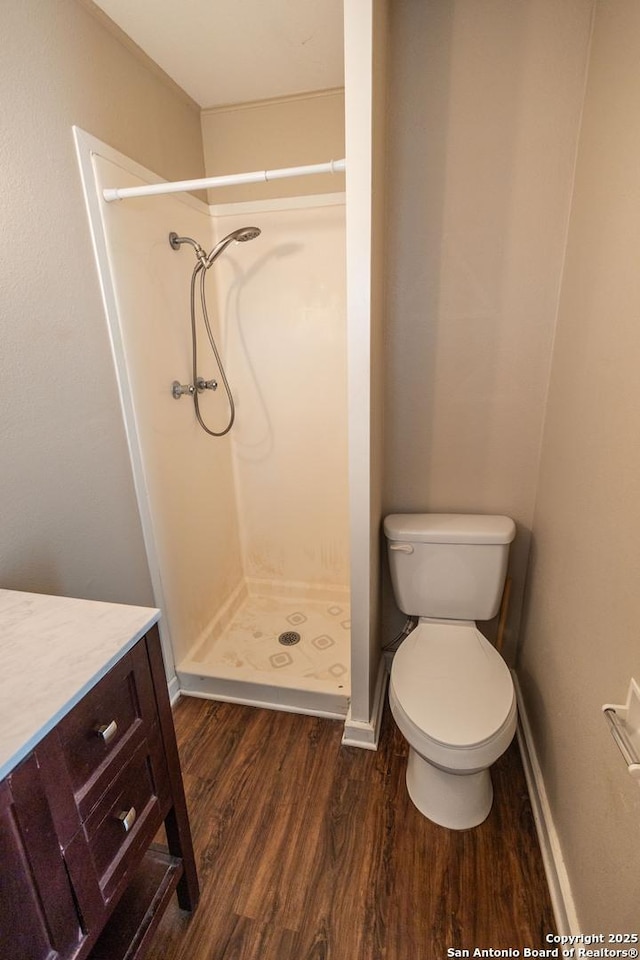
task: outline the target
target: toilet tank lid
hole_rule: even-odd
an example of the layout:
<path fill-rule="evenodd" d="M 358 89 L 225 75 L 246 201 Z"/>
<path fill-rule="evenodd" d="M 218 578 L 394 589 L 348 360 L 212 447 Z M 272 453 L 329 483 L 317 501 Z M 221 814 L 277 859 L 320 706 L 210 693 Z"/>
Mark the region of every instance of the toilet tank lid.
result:
<path fill-rule="evenodd" d="M 387 516 L 384 521 L 384 531 L 387 538 L 391 540 L 437 543 L 497 544 L 508 544 L 514 539 L 516 530 L 514 521 L 507 516 L 454 514 L 428 514 L 395 514 Z"/>

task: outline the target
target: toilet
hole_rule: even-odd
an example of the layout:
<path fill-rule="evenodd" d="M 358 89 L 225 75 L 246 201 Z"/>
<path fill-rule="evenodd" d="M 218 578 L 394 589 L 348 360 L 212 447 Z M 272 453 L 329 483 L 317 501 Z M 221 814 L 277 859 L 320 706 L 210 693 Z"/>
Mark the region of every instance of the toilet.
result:
<path fill-rule="evenodd" d="M 449 829 L 467 829 L 481 824 L 491 811 L 493 792 L 489 768 L 503 754 L 513 739 L 517 722 L 516 698 L 510 671 L 495 647 L 478 630 L 475 620 L 490 620 L 498 612 L 506 574 L 509 546 L 515 535 L 515 524 L 509 517 L 448 514 L 393 514 L 384 521 L 393 587 L 397 604 L 406 615 L 419 617 L 418 623 L 394 655 L 388 692 L 393 717 L 409 745 L 406 781 L 411 801 L 426 818 Z"/>

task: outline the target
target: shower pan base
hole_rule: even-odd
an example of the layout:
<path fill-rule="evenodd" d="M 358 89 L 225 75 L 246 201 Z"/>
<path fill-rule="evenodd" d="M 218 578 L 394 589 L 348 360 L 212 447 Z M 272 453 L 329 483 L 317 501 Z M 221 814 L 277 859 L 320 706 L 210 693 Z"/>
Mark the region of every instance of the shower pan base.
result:
<path fill-rule="evenodd" d="M 181 693 L 288 711 L 343 719 L 347 715 L 350 693 L 350 616 L 348 602 L 248 596 L 225 628 L 205 639 L 187 658 L 176 666 Z M 300 641 L 283 647 L 280 636 L 294 633 L 300 634 Z"/>

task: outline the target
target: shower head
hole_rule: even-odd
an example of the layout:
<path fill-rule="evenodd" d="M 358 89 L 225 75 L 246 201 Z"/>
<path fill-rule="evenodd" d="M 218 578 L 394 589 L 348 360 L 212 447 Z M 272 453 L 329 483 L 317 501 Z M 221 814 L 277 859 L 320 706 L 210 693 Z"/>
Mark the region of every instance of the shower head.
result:
<path fill-rule="evenodd" d="M 224 238 L 214 247 L 206 258 L 204 265 L 207 270 L 217 258 L 226 248 L 232 241 L 241 242 L 246 242 L 256 238 L 260 235 L 261 230 L 254 226 L 246 226 L 238 229 L 230 233 Z"/>
<path fill-rule="evenodd" d="M 261 229 L 254 226 L 247 226 L 239 229 L 232 234 L 230 236 L 238 242 L 244 242 L 252 240 L 258 237 L 261 233 Z"/>

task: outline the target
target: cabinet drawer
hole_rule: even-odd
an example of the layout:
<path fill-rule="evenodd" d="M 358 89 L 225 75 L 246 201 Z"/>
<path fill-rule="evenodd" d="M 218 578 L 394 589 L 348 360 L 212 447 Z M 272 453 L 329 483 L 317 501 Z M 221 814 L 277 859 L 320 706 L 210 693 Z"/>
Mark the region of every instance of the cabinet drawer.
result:
<path fill-rule="evenodd" d="M 136 750 L 131 758 L 103 795 L 84 824 L 84 833 L 104 900 L 108 901 L 125 870 L 139 859 L 141 847 L 146 846 L 162 823 L 162 814 L 158 797 L 157 775 L 148 745 L 145 740 Z"/>
<path fill-rule="evenodd" d="M 112 772 L 149 732 L 156 715 L 155 697 L 144 644 L 139 644 L 110 671 L 61 722 L 58 729 L 61 747 L 78 808 L 82 819 L 88 815 L 111 778 Z"/>

